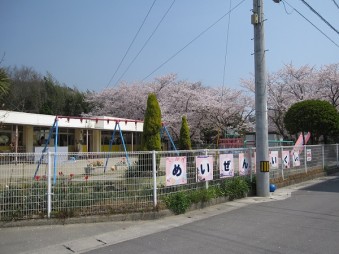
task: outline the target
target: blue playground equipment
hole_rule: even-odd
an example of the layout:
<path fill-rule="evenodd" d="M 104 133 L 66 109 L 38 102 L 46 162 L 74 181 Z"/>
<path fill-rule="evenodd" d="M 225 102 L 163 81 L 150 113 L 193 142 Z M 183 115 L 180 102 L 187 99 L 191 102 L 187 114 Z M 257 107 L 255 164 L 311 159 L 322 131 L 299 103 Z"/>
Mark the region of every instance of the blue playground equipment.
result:
<path fill-rule="evenodd" d="M 49 132 L 49 135 L 44 145 L 41 156 L 38 162 L 37 167 L 34 174 L 33 179 L 35 178 L 43 161 L 46 154 L 49 142 L 54 133 L 55 138 L 54 147 L 55 156 L 54 156 L 53 184 L 57 183 L 56 182 L 56 172 L 57 158 L 58 136 L 58 122 L 60 118 L 65 118 L 69 121 L 71 119 L 78 119 L 81 121 L 86 120 L 97 121 L 95 122 L 102 121 L 114 121 L 115 125 L 109 145 L 109 152 L 113 151 L 112 150 L 112 146 L 115 141 L 114 137 L 117 130 L 118 129 L 123 146 L 125 151 L 128 168 L 130 167 L 130 163 L 126 146 L 120 125 L 120 121 L 124 121 L 127 122 L 132 120 L 110 119 L 88 118 L 82 117 L 58 116 L 56 116 L 53 124 Z M 173 149 L 177 151 L 176 147 L 170 134 L 168 130 L 164 124 L 162 124 L 161 133 L 161 138 L 165 132 L 169 138 Z M 109 158 L 108 153 L 107 155 L 104 167 L 104 172 L 105 174 Z M 136 123 L 135 119 L 132 121 Z M 180 154 L 177 152 L 178 156 Z"/>
<path fill-rule="evenodd" d="M 163 137 L 164 133 L 164 131 L 167 135 L 169 139 L 172 146 L 172 149 L 176 151 L 178 156 L 179 154 L 176 147 L 170 134 L 167 128 L 163 123 L 162 126 L 160 134 L 161 138 Z"/>
<path fill-rule="evenodd" d="M 112 145 L 114 141 L 115 131 L 116 133 L 117 128 L 119 129 L 120 137 L 122 141 L 127 161 L 129 166 L 130 164 L 126 147 L 125 143 L 119 123 L 120 121 L 116 119 L 106 119 L 92 118 L 78 117 L 60 116 L 56 116 L 56 117 L 52 126 L 49 132 L 49 136 L 48 137 L 45 141 L 44 147 L 35 172 L 33 178 L 33 180 L 36 176 L 46 154 L 48 145 L 54 133 L 55 137 L 54 150 L 55 154 L 54 158 L 53 183 L 54 185 L 56 182 L 56 172 L 57 158 L 58 136 L 58 123 L 59 119 L 64 118 L 65 118 L 69 121 L 71 119 L 78 119 L 81 121 L 85 120 L 89 120 L 98 122 L 99 120 L 108 122 L 111 121 L 115 121 L 115 126 L 110 143 L 110 152 L 112 149 Z M 108 160 L 108 154 L 107 156 L 104 171 L 105 173 L 106 169 Z M 132 121 L 135 122 L 137 121 Z"/>
<path fill-rule="evenodd" d="M 115 127 L 113 133 L 112 131 L 112 136 L 110 141 L 109 144 L 109 152 L 113 151 L 112 150 L 112 146 L 115 141 L 114 139 L 116 130 L 117 128 L 118 127 L 121 140 L 122 140 L 122 142 L 126 156 L 127 164 L 129 169 L 130 163 L 126 147 L 125 143 L 120 126 L 119 121 L 116 121 Z M 107 156 L 104 168 L 104 174 L 106 171 L 107 166 L 109 158 L 109 157 Z"/>

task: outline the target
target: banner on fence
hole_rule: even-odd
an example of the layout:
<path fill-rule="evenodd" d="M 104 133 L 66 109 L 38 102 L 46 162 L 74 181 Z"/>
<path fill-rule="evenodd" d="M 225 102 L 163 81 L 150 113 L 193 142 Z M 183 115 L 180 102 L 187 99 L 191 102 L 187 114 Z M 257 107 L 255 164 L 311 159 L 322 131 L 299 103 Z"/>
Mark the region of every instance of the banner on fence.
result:
<path fill-rule="evenodd" d="M 197 178 L 197 182 L 199 182 L 213 180 L 213 157 L 211 156 L 197 156 L 196 159 Z"/>
<path fill-rule="evenodd" d="M 307 155 L 307 161 L 309 161 L 307 162 L 312 161 L 312 153 L 311 149 L 307 149 L 306 151 Z"/>
<path fill-rule="evenodd" d="M 278 151 L 271 151 L 270 154 L 270 165 L 271 169 L 277 169 L 278 167 Z"/>
<path fill-rule="evenodd" d="M 181 156 L 183 157 L 166 157 L 166 186 L 178 185 L 187 183 L 187 177 L 186 162 L 187 160 L 185 156 Z"/>
<path fill-rule="evenodd" d="M 298 151 L 294 151 L 293 154 L 293 167 L 297 167 L 300 166 L 300 158 L 299 153 Z"/>
<path fill-rule="evenodd" d="M 283 166 L 285 169 L 289 169 L 290 167 L 290 157 L 289 153 L 291 152 L 287 151 L 282 151 L 282 156 Z"/>
<path fill-rule="evenodd" d="M 245 154 L 243 153 L 239 153 L 239 175 L 249 175 L 250 173 L 250 165 L 249 158 L 247 153 Z"/>
<path fill-rule="evenodd" d="M 219 157 L 220 176 L 220 178 L 233 177 L 234 175 L 233 157 L 233 154 L 221 154 Z"/>

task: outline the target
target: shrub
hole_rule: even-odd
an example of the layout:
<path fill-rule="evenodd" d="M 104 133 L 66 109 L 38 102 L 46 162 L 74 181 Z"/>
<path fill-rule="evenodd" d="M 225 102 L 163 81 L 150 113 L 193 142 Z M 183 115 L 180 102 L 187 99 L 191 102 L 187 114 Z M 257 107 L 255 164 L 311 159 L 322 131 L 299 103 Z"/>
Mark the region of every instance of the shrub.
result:
<path fill-rule="evenodd" d="M 237 178 L 233 178 L 224 182 L 223 183 L 221 187 L 224 194 L 224 195 L 229 197 L 229 200 L 232 200 L 245 197 L 249 191 L 249 186 L 245 179 L 244 179 L 240 177 L 235 177 Z"/>
<path fill-rule="evenodd" d="M 181 214 L 185 213 L 190 206 L 191 205 L 191 201 L 187 192 L 181 191 L 168 195 L 170 196 L 165 197 L 165 203 L 167 207 L 168 208 L 176 214 Z"/>
<path fill-rule="evenodd" d="M 143 166 L 138 164 L 137 164 L 129 167 L 125 172 L 125 177 L 128 178 L 135 178 L 146 177 L 148 178 L 153 177 L 153 172 L 150 170 L 145 170 Z M 148 167 L 151 168 L 151 167 L 152 166 Z"/>
<path fill-rule="evenodd" d="M 21 219 L 25 217 L 28 218 L 32 217 L 35 213 L 41 215 L 43 211 L 47 210 L 47 200 L 46 191 L 47 187 L 46 183 L 34 182 L 35 183 L 25 185 L 9 186 L 4 190 L 0 192 L 0 220 L 12 220 Z"/>
<path fill-rule="evenodd" d="M 176 214 L 180 214 L 185 213 L 191 204 L 196 203 L 203 202 L 207 202 L 214 198 L 222 196 L 221 194 L 220 187 L 218 186 L 213 186 L 208 189 L 202 189 L 187 191 L 182 191 L 171 194 L 164 199 L 166 204 L 167 208 L 174 212 Z"/>
<path fill-rule="evenodd" d="M 255 195 L 256 195 L 256 177 L 254 176 L 252 176 L 252 179 L 248 178 L 246 178 L 246 181 L 252 194 Z"/>
<path fill-rule="evenodd" d="M 189 197 L 191 201 L 191 203 L 193 203 L 206 202 L 210 200 L 214 197 L 213 192 L 205 189 L 200 189 L 202 190 L 194 190 L 189 192 Z"/>

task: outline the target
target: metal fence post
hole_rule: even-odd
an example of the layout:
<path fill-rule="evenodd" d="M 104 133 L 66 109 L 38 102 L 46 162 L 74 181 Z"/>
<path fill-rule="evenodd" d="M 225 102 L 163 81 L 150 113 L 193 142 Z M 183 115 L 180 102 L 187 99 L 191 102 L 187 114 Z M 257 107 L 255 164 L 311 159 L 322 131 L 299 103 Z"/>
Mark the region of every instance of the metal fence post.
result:
<path fill-rule="evenodd" d="M 324 145 L 322 145 L 322 165 L 324 170 L 325 168 L 325 160 L 324 155 L 325 157 L 324 152 Z"/>
<path fill-rule="evenodd" d="M 209 184 L 207 179 L 205 182 L 205 188 L 208 189 L 209 188 Z M 208 149 L 205 149 L 205 156 L 208 156 Z M 213 169 L 212 168 L 212 170 L 213 170 Z"/>
<path fill-rule="evenodd" d="M 307 149 L 305 144 L 304 146 L 304 162 L 305 172 L 307 175 Z"/>
<path fill-rule="evenodd" d="M 250 181 L 251 183 L 253 178 L 252 169 L 252 148 L 248 148 L 249 154 L 249 160 L 250 174 Z"/>
<path fill-rule="evenodd" d="M 51 187 L 52 183 L 51 178 L 51 169 L 52 165 L 51 152 L 48 152 L 48 173 L 47 177 L 48 181 L 47 196 L 47 216 L 49 219 L 51 215 L 52 205 L 52 198 Z"/>
<path fill-rule="evenodd" d="M 284 160 L 283 155 L 283 146 L 280 147 L 281 153 L 281 174 L 283 181 L 284 179 L 284 162 L 283 158 Z"/>
<path fill-rule="evenodd" d="M 152 160 L 153 176 L 153 199 L 154 207 L 158 206 L 157 205 L 157 181 L 156 176 L 157 178 L 156 171 L 156 153 L 153 149 L 152 154 Z"/>
<path fill-rule="evenodd" d="M 338 144 L 336 144 L 336 166 L 337 168 L 339 163 L 338 160 L 338 154 L 339 156 L 338 151 Z"/>

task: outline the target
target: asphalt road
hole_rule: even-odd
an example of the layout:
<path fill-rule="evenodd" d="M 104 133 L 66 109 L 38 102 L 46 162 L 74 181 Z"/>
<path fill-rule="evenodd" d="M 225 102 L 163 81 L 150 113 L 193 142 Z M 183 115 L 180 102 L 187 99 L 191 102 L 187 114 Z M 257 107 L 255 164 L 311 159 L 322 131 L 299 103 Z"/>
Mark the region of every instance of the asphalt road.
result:
<path fill-rule="evenodd" d="M 339 176 L 331 176 L 318 179 L 292 186 L 279 189 L 267 198 L 251 197 L 217 205 L 200 210 L 192 211 L 183 215 L 166 217 L 161 219 L 149 221 L 126 221 L 98 223 L 87 223 L 68 225 L 58 225 L 4 228 L 0 228 L 0 254 L 27 253 L 41 254 L 106 253 L 140 254 L 145 253 L 195 253 L 312 253 L 339 253 Z"/>
<path fill-rule="evenodd" d="M 120 253 L 129 254 L 136 253 L 140 254 L 165 253 L 181 253 L 190 254 L 207 253 L 211 254 L 218 253 L 313 253 L 339 253 L 339 179 L 335 178 L 294 192 L 291 197 L 284 200 L 250 205 L 205 219 L 157 233 L 94 250 L 86 253 Z"/>

